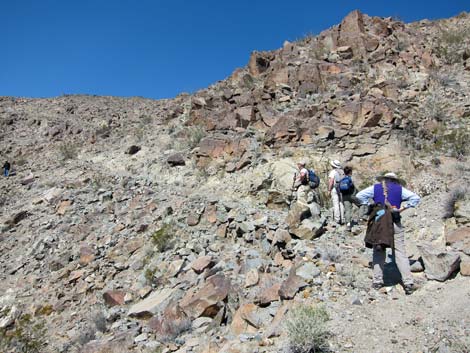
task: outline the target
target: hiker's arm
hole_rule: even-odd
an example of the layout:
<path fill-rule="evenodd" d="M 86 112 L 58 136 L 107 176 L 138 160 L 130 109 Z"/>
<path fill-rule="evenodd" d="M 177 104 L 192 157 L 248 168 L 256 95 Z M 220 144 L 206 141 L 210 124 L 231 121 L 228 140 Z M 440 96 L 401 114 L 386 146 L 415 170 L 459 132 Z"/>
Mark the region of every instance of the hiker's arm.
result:
<path fill-rule="evenodd" d="M 330 176 L 328 186 L 328 191 L 331 192 L 334 186 L 335 180 L 335 178 L 331 178 Z"/>
<path fill-rule="evenodd" d="M 403 187 L 402 188 L 402 200 L 407 202 L 400 209 L 399 211 L 401 212 L 408 208 L 412 207 L 416 207 L 419 203 L 420 201 L 420 197 L 415 193 Z"/>
<path fill-rule="evenodd" d="M 368 200 L 374 197 L 374 185 L 360 191 L 355 195 L 356 197 L 362 205 L 366 205 L 368 204 Z"/>

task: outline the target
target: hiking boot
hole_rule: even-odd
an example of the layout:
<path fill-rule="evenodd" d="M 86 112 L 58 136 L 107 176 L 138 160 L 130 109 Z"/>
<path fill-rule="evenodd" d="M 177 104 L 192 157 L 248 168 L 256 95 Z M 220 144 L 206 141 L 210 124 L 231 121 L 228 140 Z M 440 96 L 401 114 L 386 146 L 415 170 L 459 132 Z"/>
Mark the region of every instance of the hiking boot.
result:
<path fill-rule="evenodd" d="M 409 285 L 404 285 L 404 290 L 406 295 L 409 295 L 413 293 L 415 289 L 414 285 L 412 284 L 407 284 Z"/>
<path fill-rule="evenodd" d="M 377 282 L 378 283 L 373 283 L 372 286 L 372 288 L 378 290 L 384 286 L 384 284 L 383 283 L 379 283 Z"/>

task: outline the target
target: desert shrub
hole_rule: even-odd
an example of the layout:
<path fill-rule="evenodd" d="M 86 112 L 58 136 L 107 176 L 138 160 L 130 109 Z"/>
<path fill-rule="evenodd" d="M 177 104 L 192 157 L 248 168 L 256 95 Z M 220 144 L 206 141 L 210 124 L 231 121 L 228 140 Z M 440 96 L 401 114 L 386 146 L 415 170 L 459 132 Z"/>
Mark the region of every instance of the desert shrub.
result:
<path fill-rule="evenodd" d="M 100 332 L 105 332 L 107 331 L 107 327 L 106 318 L 103 313 L 104 312 L 99 311 L 95 311 L 97 312 L 94 312 L 91 318 L 91 320 L 93 323 L 97 331 L 98 330 Z"/>
<path fill-rule="evenodd" d="M 460 186 L 450 191 L 450 192 L 445 200 L 444 204 L 444 208 L 443 217 L 445 219 L 453 217 L 456 209 L 456 203 L 459 201 L 465 200 L 469 191 L 468 187 Z"/>
<path fill-rule="evenodd" d="M 445 63 L 449 64 L 460 63 L 463 59 L 463 51 L 468 47 L 469 43 L 470 31 L 470 27 L 466 26 L 459 26 L 455 28 L 441 28 L 440 33 L 437 39 L 436 44 L 436 53 L 438 57 L 442 59 Z"/>
<path fill-rule="evenodd" d="M 341 258 L 341 253 L 340 248 L 334 245 L 326 245 L 321 251 L 322 260 L 332 262 L 338 262 Z"/>
<path fill-rule="evenodd" d="M 146 270 L 145 268 L 144 276 L 146 280 L 146 283 L 150 285 L 153 284 L 155 275 L 157 271 L 157 268 L 147 268 Z"/>
<path fill-rule="evenodd" d="M 152 124 L 153 120 L 153 117 L 149 115 L 141 115 L 140 118 L 141 123 L 145 125 L 149 125 Z"/>
<path fill-rule="evenodd" d="M 58 149 L 60 156 L 63 161 L 74 159 L 78 156 L 78 150 L 76 145 L 72 143 L 68 143 L 64 142 L 65 143 L 60 144 Z"/>
<path fill-rule="evenodd" d="M 154 232 L 151 237 L 153 243 L 158 251 L 161 252 L 171 248 L 172 242 L 173 237 L 174 239 L 175 232 L 175 228 L 170 224 L 164 224 L 161 228 Z"/>
<path fill-rule="evenodd" d="M 38 353 L 44 351 L 41 349 L 45 346 L 46 330 L 42 321 L 33 320 L 32 316 L 28 314 L 25 314 L 16 320 L 12 328 L 8 328 L 0 329 L 0 351 L 5 352 Z"/>
<path fill-rule="evenodd" d="M 365 280 L 361 276 L 361 271 L 356 267 L 351 265 L 343 268 L 339 272 L 339 277 L 340 283 L 346 286 L 350 287 L 354 289 L 367 289 L 368 287 Z"/>
<path fill-rule="evenodd" d="M 447 116 L 446 109 L 449 103 L 442 96 L 439 92 L 435 91 L 430 92 L 421 108 L 421 112 L 423 113 L 424 118 L 438 121 L 442 121 L 446 120 L 446 114 Z"/>
<path fill-rule="evenodd" d="M 188 127 L 185 132 L 187 146 L 191 149 L 195 148 L 199 143 L 206 135 L 206 131 L 200 126 L 191 126 L 193 127 Z"/>
<path fill-rule="evenodd" d="M 293 308 L 289 314 L 286 323 L 288 345 L 290 353 L 306 353 L 325 352 L 328 346 L 327 341 L 329 334 L 326 327 L 326 323 L 329 319 L 328 314 L 324 307 L 318 306 L 300 305 Z"/>

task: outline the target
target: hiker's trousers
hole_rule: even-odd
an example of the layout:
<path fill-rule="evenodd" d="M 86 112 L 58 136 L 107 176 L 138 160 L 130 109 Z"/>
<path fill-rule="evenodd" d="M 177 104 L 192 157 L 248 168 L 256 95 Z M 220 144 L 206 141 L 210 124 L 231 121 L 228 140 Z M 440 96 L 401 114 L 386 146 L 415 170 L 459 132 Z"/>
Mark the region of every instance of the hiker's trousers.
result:
<path fill-rule="evenodd" d="M 333 215 L 334 221 L 339 224 L 345 223 L 344 222 L 344 206 L 340 199 L 341 195 L 338 192 L 336 188 L 333 188 L 331 192 L 331 197 L 333 205 Z"/>
<path fill-rule="evenodd" d="M 345 223 L 350 225 L 348 226 L 352 226 L 351 222 L 353 221 L 353 205 L 357 206 L 358 208 L 362 207 L 360 202 L 354 195 L 350 194 L 348 195 L 343 195 L 343 201 L 345 217 Z"/>
<path fill-rule="evenodd" d="M 404 236 L 404 229 L 401 223 L 394 223 L 394 245 L 393 256 L 396 264 L 401 275 L 404 286 L 413 284 L 413 279 L 410 268 L 409 260 L 406 254 Z M 383 283 L 383 273 L 386 256 L 386 249 L 378 249 L 374 246 L 373 253 L 373 283 Z"/>
<path fill-rule="evenodd" d="M 304 206 L 308 206 L 308 203 L 311 202 L 311 198 L 310 191 L 311 190 L 309 185 L 300 185 L 297 190 L 297 202 L 303 205 Z"/>

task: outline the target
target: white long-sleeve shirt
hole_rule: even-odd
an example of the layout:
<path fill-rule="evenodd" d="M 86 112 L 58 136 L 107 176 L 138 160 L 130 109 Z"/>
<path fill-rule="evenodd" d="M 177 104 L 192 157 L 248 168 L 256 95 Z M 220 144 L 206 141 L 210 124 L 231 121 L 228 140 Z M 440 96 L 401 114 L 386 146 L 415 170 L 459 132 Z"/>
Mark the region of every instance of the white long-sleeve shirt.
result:
<path fill-rule="evenodd" d="M 402 196 L 401 194 L 402 201 L 406 201 L 404 208 L 416 207 L 420 201 L 420 197 L 415 193 L 403 187 L 402 188 Z M 368 200 L 374 198 L 374 185 L 366 188 L 357 193 L 356 196 L 363 205 L 368 204 Z"/>

